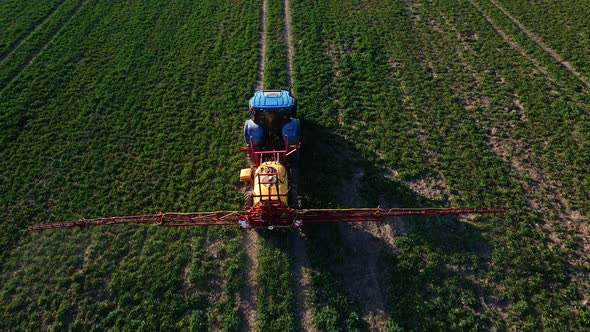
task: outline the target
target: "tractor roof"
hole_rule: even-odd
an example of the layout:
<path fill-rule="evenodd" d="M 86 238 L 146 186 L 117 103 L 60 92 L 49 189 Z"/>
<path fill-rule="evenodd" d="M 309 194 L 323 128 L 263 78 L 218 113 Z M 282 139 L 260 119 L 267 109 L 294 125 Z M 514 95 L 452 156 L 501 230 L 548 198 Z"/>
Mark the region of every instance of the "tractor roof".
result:
<path fill-rule="evenodd" d="M 250 100 L 249 104 L 250 108 L 259 109 L 289 109 L 295 105 L 295 99 L 290 95 L 288 91 L 282 90 L 261 90 L 256 92 Z"/>

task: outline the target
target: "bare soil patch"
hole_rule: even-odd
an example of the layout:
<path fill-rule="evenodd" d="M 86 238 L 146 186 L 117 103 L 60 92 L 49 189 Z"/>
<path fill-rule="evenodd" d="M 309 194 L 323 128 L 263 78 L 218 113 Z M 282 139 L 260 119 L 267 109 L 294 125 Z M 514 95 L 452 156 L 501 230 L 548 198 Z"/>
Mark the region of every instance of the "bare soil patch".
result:
<path fill-rule="evenodd" d="M 240 313 L 245 324 L 244 329 L 246 331 L 251 331 L 255 330 L 257 296 L 256 294 L 257 282 L 256 278 L 258 269 L 258 264 L 257 255 L 259 251 L 259 241 L 258 234 L 254 231 L 243 231 L 242 246 L 244 250 L 246 258 L 245 267 L 245 284 L 241 291 L 238 299 L 239 303 Z"/>
<path fill-rule="evenodd" d="M 296 303 L 297 317 L 300 322 L 302 331 L 317 331 L 313 325 L 310 298 L 310 263 L 306 253 L 305 238 L 302 232 L 293 230 L 291 239 L 293 254 L 293 275 L 295 280 L 296 292 Z"/>
<path fill-rule="evenodd" d="M 256 89 L 259 90 L 263 89 L 264 83 L 264 74 L 266 62 L 267 37 L 268 25 L 268 20 L 267 16 L 268 6 L 267 0 L 262 0 L 261 17 L 262 23 L 261 28 L 261 32 L 259 46 L 259 50 L 260 58 L 258 70 L 258 80 L 257 84 Z"/>
<path fill-rule="evenodd" d="M 284 11 L 285 33 L 285 38 L 287 46 L 287 53 L 288 57 L 287 66 L 287 85 L 290 86 L 293 84 L 293 68 L 294 50 L 292 36 L 292 27 L 291 8 L 291 4 L 290 0 L 284 0 Z"/>
<path fill-rule="evenodd" d="M 343 276 L 345 287 L 360 302 L 362 318 L 367 323 L 370 330 L 375 331 L 386 331 L 390 315 L 387 310 L 386 289 L 383 271 L 379 265 L 379 259 L 383 253 L 392 253 L 393 250 L 386 241 L 380 238 L 382 230 L 379 229 L 383 226 L 372 224 L 342 224 L 339 228 L 344 243 L 345 243 L 347 256 L 343 263 L 335 268 L 336 272 Z"/>
<path fill-rule="evenodd" d="M 390 316 L 387 309 L 386 288 L 383 270 L 378 261 L 383 254 L 393 254 L 395 247 L 392 227 L 370 223 L 360 224 L 339 224 L 339 230 L 343 241 L 346 258 L 343 263 L 334 267 L 336 273 L 341 275 L 348 292 L 354 295 L 361 305 L 361 317 L 372 331 L 386 331 Z M 361 169 L 356 169 L 350 178 L 343 183 L 339 192 L 339 199 L 345 207 L 360 207 L 366 205 L 360 193 L 360 186 L 365 172 Z"/>

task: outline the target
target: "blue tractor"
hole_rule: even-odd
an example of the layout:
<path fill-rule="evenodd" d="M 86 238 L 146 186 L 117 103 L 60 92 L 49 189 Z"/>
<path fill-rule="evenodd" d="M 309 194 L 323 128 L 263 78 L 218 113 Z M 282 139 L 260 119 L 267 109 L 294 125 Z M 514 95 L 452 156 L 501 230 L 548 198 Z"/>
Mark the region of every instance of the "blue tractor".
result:
<path fill-rule="evenodd" d="M 296 116 L 297 108 L 297 102 L 290 92 L 285 90 L 258 90 L 254 95 L 249 98 L 249 109 L 250 119 L 245 122 L 244 129 L 244 138 L 247 145 L 254 145 L 255 150 L 262 151 L 283 150 L 286 148 L 285 143 L 289 145 L 299 145 L 300 141 L 300 123 Z"/>
<path fill-rule="evenodd" d="M 299 120 L 297 116 L 297 102 L 290 92 L 285 90 L 260 90 L 251 95 L 246 96 L 249 101 L 249 118 L 244 125 L 244 138 L 248 148 L 247 161 L 252 170 L 256 168 L 262 163 L 273 160 L 282 164 L 286 167 L 288 178 L 288 204 L 292 207 L 301 207 L 301 200 L 299 184 L 299 150 L 301 130 Z M 246 191 L 246 208 L 252 206 L 252 188 L 248 187 Z M 279 160 L 282 153 L 284 160 Z"/>

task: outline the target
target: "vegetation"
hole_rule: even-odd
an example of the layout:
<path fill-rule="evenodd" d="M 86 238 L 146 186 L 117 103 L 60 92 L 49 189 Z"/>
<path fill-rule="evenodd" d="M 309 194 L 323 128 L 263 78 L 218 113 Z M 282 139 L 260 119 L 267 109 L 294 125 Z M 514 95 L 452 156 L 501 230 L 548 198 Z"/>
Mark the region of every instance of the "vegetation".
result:
<path fill-rule="evenodd" d="M 295 299 L 293 278 L 291 273 L 292 269 L 289 253 L 291 246 L 288 235 L 284 233 L 274 234 L 265 234 L 260 237 L 260 250 L 258 256 L 258 268 L 257 279 L 258 287 L 257 291 L 256 328 L 261 331 L 295 331 L 299 329 L 296 320 L 294 306 Z"/>
<path fill-rule="evenodd" d="M 0 89 L 4 88 L 17 77 L 22 73 L 23 69 L 31 64 L 36 59 L 37 55 L 44 51 L 58 34 L 71 28 L 70 22 L 74 17 L 85 2 L 80 0 L 67 0 L 61 2 L 45 17 L 38 22 L 38 26 L 31 27 L 30 33 L 19 46 L 10 52 L 5 53 L 7 57 L 0 65 Z M 13 47 L 17 46 L 14 42 Z"/>
<path fill-rule="evenodd" d="M 355 331 L 370 328 L 367 317 L 376 309 L 384 311 L 379 323 L 390 330 L 590 330 L 587 240 L 581 229 L 588 226 L 590 207 L 590 145 L 589 96 L 586 84 L 508 16 L 508 12 L 588 78 L 587 34 L 581 2 L 540 1 L 534 9 L 524 1 L 476 0 L 416 2 L 412 1 L 304 0 L 291 2 L 295 51 L 293 81 L 303 128 L 302 172 L 305 207 L 322 208 L 345 206 L 507 206 L 508 215 L 467 218 L 417 218 L 389 221 L 378 230 L 392 233 L 390 240 L 371 229 L 334 225 L 320 225 L 303 229 L 310 266 L 309 304 L 314 328 L 323 331 Z M 65 0 L 34 2 L 25 11 L 15 2 L 5 2 L 0 11 L 21 20 L 1 21 L 0 53 L 11 52 L 0 64 L 0 330 L 238 330 L 242 325 L 237 309 L 245 271 L 241 234 L 238 229 L 164 229 L 156 227 L 122 227 L 23 234 L 25 224 L 162 211 L 224 210 L 241 208 L 237 172 L 242 166 L 240 128 L 246 116 L 242 94 L 255 86 L 259 59 L 260 1 L 171 1 L 166 3 Z M 259 330 L 298 330 L 291 239 L 284 234 L 260 234 L 258 259 L 256 325 Z M 282 88 L 288 83 L 283 0 L 269 0 L 265 88 Z M 355 284 L 371 274 L 384 299 L 376 299 Z"/>
<path fill-rule="evenodd" d="M 534 6 L 529 2 L 521 0 L 514 1 L 497 1 L 499 4 L 515 17 L 528 29 L 539 36 L 541 40 L 563 57 L 567 61 L 571 62 L 574 66 L 588 78 L 590 75 L 590 64 L 587 51 L 590 47 L 590 27 L 586 23 L 587 19 L 590 14 L 590 10 L 584 1 L 580 0 L 570 1 L 566 3 L 556 0 L 549 0 L 535 1 Z"/>
<path fill-rule="evenodd" d="M 564 229 L 556 235 L 572 245 L 565 247 L 549 239 L 551 223 L 560 218 L 554 212 L 568 208 L 556 202 L 559 196 L 568 198 L 568 206 L 587 214 L 588 195 L 583 184 L 587 179 L 584 167 L 588 134 L 586 111 L 589 103 L 581 83 L 522 33 L 504 27 L 527 51 L 524 55 L 512 48 L 481 14 L 480 9 L 501 23 L 498 11 L 480 1 L 452 3 L 437 1 L 422 4 L 374 2 L 369 5 L 355 1 L 328 1 L 321 4 L 303 1 L 295 5 L 296 85 L 303 94 L 300 98 L 306 129 L 311 123 L 337 133 L 337 137 L 307 130 L 314 137 L 313 153 L 322 156 L 323 163 L 342 166 L 328 155 L 345 154 L 347 163 L 366 163 L 361 186 L 370 205 L 381 204 L 385 198 L 408 205 L 439 205 L 447 202 L 462 206 L 508 206 L 512 212 L 505 217 L 479 218 L 477 222 L 462 226 L 451 220 L 411 227 L 409 232 L 396 235 L 397 252 L 387 265 L 392 328 L 417 329 L 484 329 L 514 326 L 518 329 L 558 328 L 579 329 L 588 325 L 588 313 L 582 303 L 589 286 L 582 279 L 586 268 L 575 261 L 583 245 L 580 237 L 569 237 Z M 419 198 L 409 190 L 422 181 L 444 183 L 445 190 L 430 202 Z M 342 189 L 324 186 L 331 181 L 307 184 L 305 188 L 319 188 L 314 201 Z M 532 172 L 541 172 L 544 180 L 556 185 L 536 191 L 531 185 Z M 322 166 L 312 162 L 314 174 L 324 174 Z M 533 170 L 513 168 L 518 160 Z M 317 102 L 325 96 L 331 96 L 331 102 Z M 354 145 L 346 151 L 343 139 Z M 341 320 L 333 328 L 345 328 Z M 534 64 L 547 71 L 544 76 Z"/>
<path fill-rule="evenodd" d="M 3 1 L 0 11 L 0 31 L 3 31 L 0 42 L 0 56 L 5 56 L 19 41 L 23 39 L 35 29 L 37 25 L 41 23 L 53 13 L 65 1 L 56 0 L 46 1 L 48 0 L 32 1 L 26 3 L 16 0 Z"/>
<path fill-rule="evenodd" d="M 293 268 L 290 255 L 292 248 L 288 233 L 278 232 L 278 234 L 269 234 L 259 233 L 259 239 L 260 243 L 258 255 L 256 329 L 260 331 L 295 331 L 300 329 L 296 319 L 295 302 L 295 286 L 292 274 Z M 267 61 L 265 65 L 264 82 L 264 89 L 287 89 L 287 49 L 284 34 L 285 25 L 283 0 L 267 0 L 267 36 L 266 53 Z"/>
<path fill-rule="evenodd" d="M 244 117 L 243 92 L 255 84 L 258 56 L 255 46 L 259 38 L 258 2 L 250 1 L 240 3 L 173 1 L 165 4 L 142 2 L 125 3 L 88 1 L 23 71 L 0 94 L 0 154 L 0 180 L 3 259 L 0 292 L 2 329 L 128 329 L 209 328 L 235 330 L 240 323 L 233 303 L 242 282 L 242 261 L 238 230 L 172 230 L 128 227 L 26 235 L 15 248 L 18 228 L 26 224 L 114 215 L 176 211 L 235 209 L 242 205 L 236 172 L 241 166 L 239 131 Z M 17 50 L 33 41 L 32 37 Z"/>
<path fill-rule="evenodd" d="M 267 60 L 265 65 L 264 84 L 264 88 L 271 89 L 283 89 L 287 88 L 287 46 L 285 38 L 284 1 L 280 0 L 267 0 L 268 7 L 267 18 L 267 45 L 266 54 Z"/>

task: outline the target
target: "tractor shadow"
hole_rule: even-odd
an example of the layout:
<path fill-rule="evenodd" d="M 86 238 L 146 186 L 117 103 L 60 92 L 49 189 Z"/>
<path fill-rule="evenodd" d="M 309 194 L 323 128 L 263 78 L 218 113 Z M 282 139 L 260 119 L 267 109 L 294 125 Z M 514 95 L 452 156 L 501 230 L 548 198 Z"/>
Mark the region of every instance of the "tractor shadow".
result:
<path fill-rule="evenodd" d="M 314 305 L 314 325 L 321 330 L 333 327 L 340 329 L 382 330 L 424 327 L 437 320 L 446 323 L 445 306 L 430 305 L 437 301 L 454 303 L 456 295 L 446 289 L 441 292 L 433 290 L 433 285 L 459 285 L 466 288 L 475 299 L 483 298 L 481 287 L 469 275 L 485 271 L 491 256 L 489 244 L 475 225 L 462 221 L 455 217 L 414 218 L 390 218 L 381 224 L 329 224 L 307 225 L 300 232 L 304 239 L 310 274 L 310 300 Z M 324 127 L 306 120 L 303 124 L 303 146 L 301 151 L 303 208 L 393 207 L 445 207 L 445 202 L 431 200 L 416 194 L 404 184 L 388 176 L 386 168 L 378 156 L 356 148 L 350 140 L 334 133 L 332 129 Z M 477 314 L 484 310 L 478 300 L 464 309 Z M 295 252 L 293 261 L 297 264 L 299 254 Z M 426 307 L 430 314 L 424 314 Z"/>

